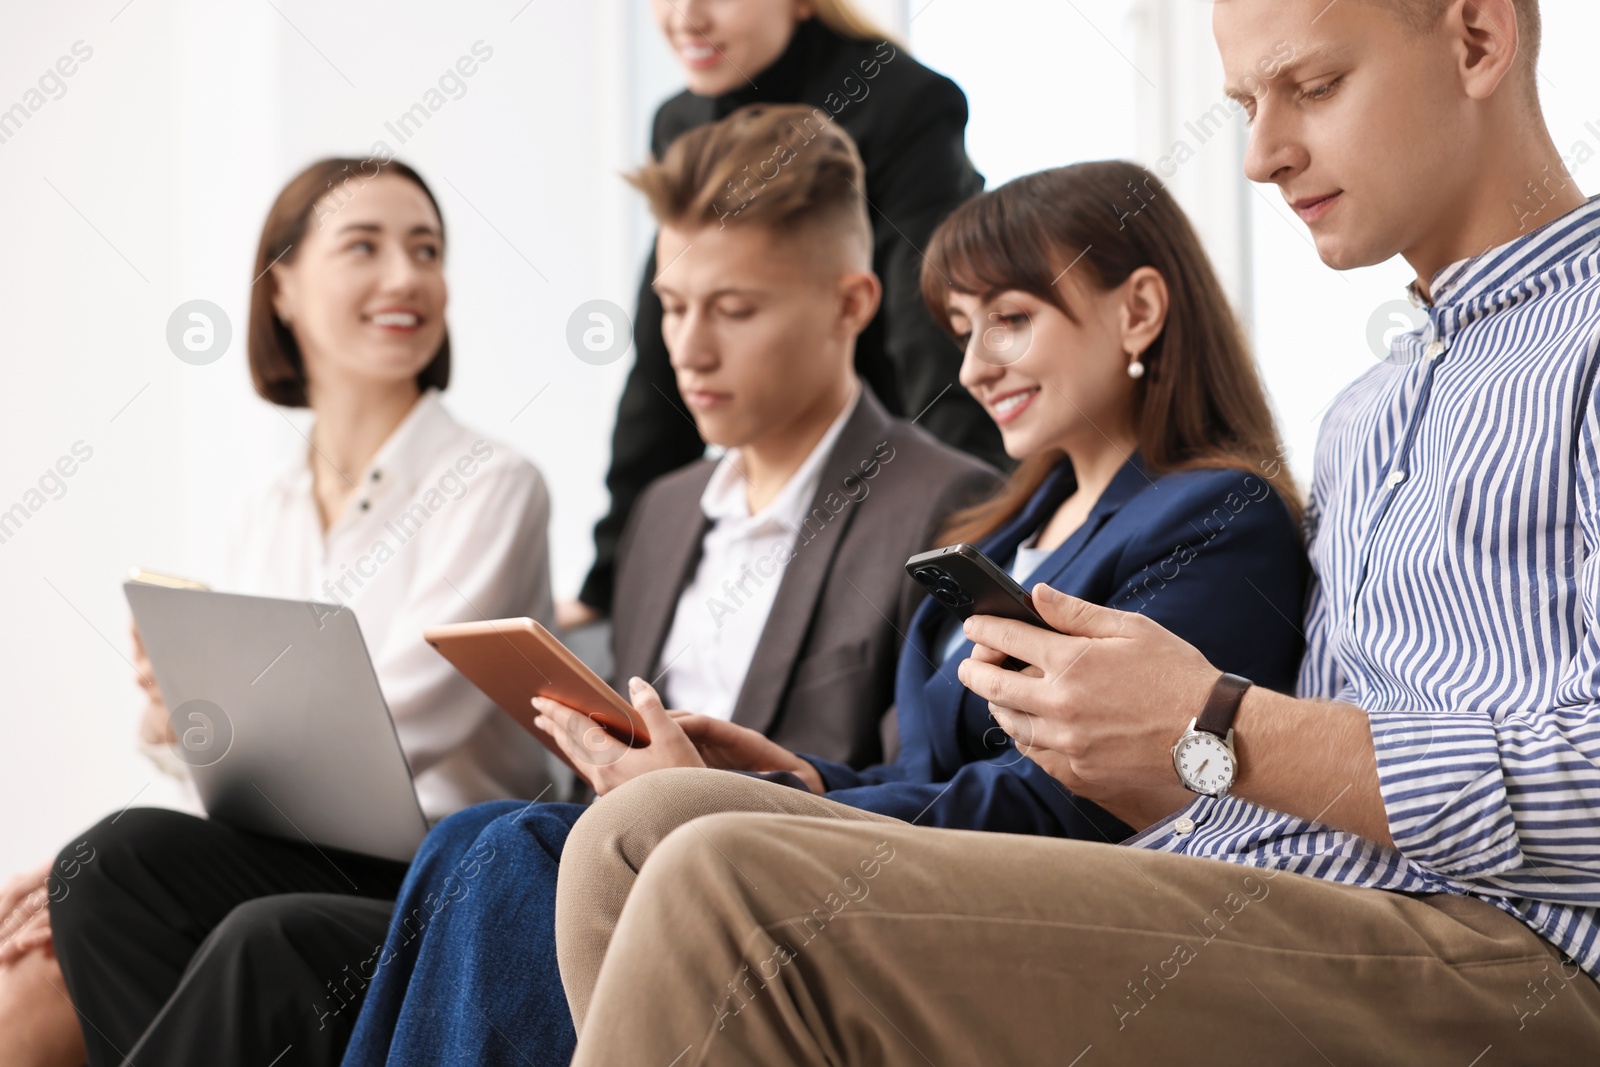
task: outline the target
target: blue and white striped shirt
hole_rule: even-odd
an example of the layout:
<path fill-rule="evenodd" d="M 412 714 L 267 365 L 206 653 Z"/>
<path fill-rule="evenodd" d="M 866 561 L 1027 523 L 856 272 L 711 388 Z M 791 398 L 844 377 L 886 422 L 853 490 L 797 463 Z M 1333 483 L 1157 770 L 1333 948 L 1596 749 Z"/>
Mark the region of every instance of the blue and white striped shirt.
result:
<path fill-rule="evenodd" d="M 1428 324 L 1395 340 L 1391 357 L 1349 385 L 1333 403 L 1320 433 L 1308 519 L 1314 577 L 1299 695 L 1352 702 L 1369 713 L 1394 848 L 1234 798 L 1202 799 L 1130 841 L 1136 846 L 1280 869 L 1351 885 L 1409 892 L 1471 894 L 1510 912 L 1600 979 L 1600 385 L 1600 196 L 1511 243 L 1453 265 L 1435 276 Z"/>

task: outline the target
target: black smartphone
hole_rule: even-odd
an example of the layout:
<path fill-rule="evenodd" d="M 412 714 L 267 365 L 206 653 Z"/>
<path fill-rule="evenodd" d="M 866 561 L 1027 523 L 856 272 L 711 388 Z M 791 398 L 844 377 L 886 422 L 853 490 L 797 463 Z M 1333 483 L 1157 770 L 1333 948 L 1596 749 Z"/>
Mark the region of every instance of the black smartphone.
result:
<path fill-rule="evenodd" d="M 978 549 L 969 544 L 960 543 L 912 556 L 905 564 L 906 570 L 914 580 L 928 590 L 931 596 L 962 620 L 974 615 L 989 615 L 1020 621 L 1049 630 L 1053 629 L 1035 610 L 1031 597 L 1014 579 Z M 1026 665 L 1009 657 L 1003 665 L 1008 669 L 1019 669 Z"/>

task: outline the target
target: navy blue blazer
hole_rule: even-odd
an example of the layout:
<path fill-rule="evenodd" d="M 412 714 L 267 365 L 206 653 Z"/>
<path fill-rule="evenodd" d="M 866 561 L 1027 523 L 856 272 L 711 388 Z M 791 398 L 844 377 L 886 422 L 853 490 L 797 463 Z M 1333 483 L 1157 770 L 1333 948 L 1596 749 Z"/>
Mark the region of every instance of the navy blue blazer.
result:
<path fill-rule="evenodd" d="M 1091 602 L 1146 615 L 1197 647 L 1213 665 L 1282 692 L 1292 689 L 1304 644 L 1301 623 L 1309 571 L 1301 536 L 1286 505 L 1262 476 L 1239 470 L 1182 471 L 1151 478 L 1137 453 L 1118 472 L 1083 524 L 1022 583 L 1026 589 L 1039 582 Z M 940 639 L 948 615 L 931 597 L 916 612 L 899 659 L 895 691 L 901 746 L 895 761 L 856 771 L 846 765 L 808 756 L 836 801 L 928 826 L 1117 841 L 1131 834 L 1131 829 L 1093 803 L 1075 796 L 1020 751 L 990 716 L 986 702 L 963 687 L 955 671 L 973 647 L 967 641 L 941 663 Z M 993 558 L 1004 563 L 1076 488 L 1069 462 L 1061 463 L 1015 519 L 979 546 Z"/>

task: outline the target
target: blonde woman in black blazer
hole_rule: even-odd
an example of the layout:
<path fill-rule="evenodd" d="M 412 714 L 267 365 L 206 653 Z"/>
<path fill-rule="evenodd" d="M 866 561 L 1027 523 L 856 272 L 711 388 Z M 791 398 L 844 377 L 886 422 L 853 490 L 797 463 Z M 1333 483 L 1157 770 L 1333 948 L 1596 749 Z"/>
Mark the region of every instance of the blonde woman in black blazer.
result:
<path fill-rule="evenodd" d="M 685 71 L 688 88 L 663 104 L 654 117 L 650 150 L 656 160 L 684 133 L 727 116 L 749 103 L 810 105 L 817 123 L 836 122 L 852 136 L 863 159 L 874 242 L 873 266 L 884 287 L 881 309 L 857 341 L 856 370 L 892 414 L 913 419 L 937 438 L 1005 470 L 1009 465 L 993 422 L 957 382 L 962 354 L 923 308 L 919 287 L 923 251 L 934 228 L 951 210 L 983 189 L 983 180 L 965 153 L 967 100 L 957 84 L 920 64 L 845 0 L 723 0 L 715 5 L 683 0 L 653 0 L 657 22 Z M 705 446 L 684 413 L 661 333 L 661 304 L 651 287 L 658 268 L 653 253 L 642 275 L 634 326 L 636 359 L 619 405 L 607 481 L 611 510 L 595 527 L 596 561 L 576 602 L 557 605 L 562 622 L 571 626 L 609 613 L 613 599 L 618 541 L 638 496 L 654 478 L 699 459 Z"/>

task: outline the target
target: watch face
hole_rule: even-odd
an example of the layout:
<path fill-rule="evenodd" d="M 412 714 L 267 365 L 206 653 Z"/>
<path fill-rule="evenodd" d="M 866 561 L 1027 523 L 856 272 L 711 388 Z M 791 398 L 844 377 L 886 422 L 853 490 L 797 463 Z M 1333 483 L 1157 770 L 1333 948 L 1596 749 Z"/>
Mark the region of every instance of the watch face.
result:
<path fill-rule="evenodd" d="M 1204 795 L 1217 796 L 1226 792 L 1233 782 L 1235 766 L 1232 752 L 1222 740 L 1209 732 L 1199 731 L 1187 735 L 1180 740 L 1174 754 L 1174 763 L 1180 779 L 1187 788 Z"/>

